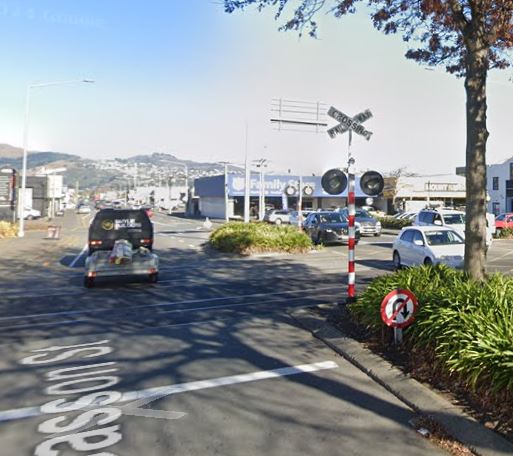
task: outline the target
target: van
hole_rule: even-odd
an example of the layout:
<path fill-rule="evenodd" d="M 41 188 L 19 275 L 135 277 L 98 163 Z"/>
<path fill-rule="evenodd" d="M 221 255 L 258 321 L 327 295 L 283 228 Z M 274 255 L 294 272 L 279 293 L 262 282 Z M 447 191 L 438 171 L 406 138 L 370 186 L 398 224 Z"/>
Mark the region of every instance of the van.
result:
<path fill-rule="evenodd" d="M 90 225 L 89 230 L 89 237 L 88 241 L 89 255 L 96 251 L 103 250 L 112 250 L 116 240 L 126 240 L 130 242 L 135 250 L 140 247 L 145 247 L 152 251 L 154 237 L 153 226 L 145 210 L 143 209 L 117 209 L 110 208 L 99 210 Z"/>

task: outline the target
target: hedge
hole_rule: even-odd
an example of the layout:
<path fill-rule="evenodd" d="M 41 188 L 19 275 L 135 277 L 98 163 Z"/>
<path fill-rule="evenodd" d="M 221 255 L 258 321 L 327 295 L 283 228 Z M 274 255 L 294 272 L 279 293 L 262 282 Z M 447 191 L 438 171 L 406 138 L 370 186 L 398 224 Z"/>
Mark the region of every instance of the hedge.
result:
<path fill-rule="evenodd" d="M 386 217 L 377 217 L 380 222 L 382 226 L 382 228 L 389 229 L 401 229 L 404 227 L 413 225 L 411 220 L 397 219 L 393 217 L 389 216 L 384 216 Z"/>
<path fill-rule="evenodd" d="M 352 316 L 356 321 L 376 331 L 383 326 L 380 317 L 380 304 L 386 294 L 395 288 L 405 288 L 411 290 L 416 296 L 419 302 L 419 309 L 414 324 L 405 331 L 405 340 L 413 347 L 432 349 L 445 371 L 462 376 L 462 380 L 472 388 L 485 384 L 494 392 L 505 391 L 513 392 L 513 278 L 498 274 L 488 277 L 485 282 L 472 281 L 462 272 L 440 265 L 435 267 L 425 266 L 405 269 L 375 279 L 365 291 L 356 303 L 351 305 L 349 309 Z"/>
<path fill-rule="evenodd" d="M 247 224 L 240 222 L 230 222 L 220 227 L 213 231 L 210 237 L 210 244 L 215 248 L 224 252 L 231 252 L 246 255 L 253 253 L 272 252 L 302 253 L 310 250 L 314 247 L 309 236 L 295 227 L 288 225 L 281 225 L 279 226 L 260 222 Z"/>

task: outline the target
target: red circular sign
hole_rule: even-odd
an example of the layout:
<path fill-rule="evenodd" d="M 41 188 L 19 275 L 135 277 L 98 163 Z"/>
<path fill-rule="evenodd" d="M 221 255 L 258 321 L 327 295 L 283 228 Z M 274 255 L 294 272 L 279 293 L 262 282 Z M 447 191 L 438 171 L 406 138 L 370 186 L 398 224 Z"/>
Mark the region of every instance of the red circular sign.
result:
<path fill-rule="evenodd" d="M 381 317 L 384 323 L 389 327 L 402 328 L 409 326 L 415 319 L 414 315 L 416 312 L 419 305 L 415 296 L 411 291 L 403 289 L 395 289 L 386 295 L 381 304 Z"/>

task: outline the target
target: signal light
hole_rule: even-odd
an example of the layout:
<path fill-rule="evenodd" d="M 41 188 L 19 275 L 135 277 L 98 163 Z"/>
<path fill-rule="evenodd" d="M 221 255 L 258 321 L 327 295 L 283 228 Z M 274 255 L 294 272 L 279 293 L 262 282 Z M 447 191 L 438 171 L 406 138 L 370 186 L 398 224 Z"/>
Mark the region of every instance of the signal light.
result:
<path fill-rule="evenodd" d="M 381 174 L 375 171 L 366 171 L 362 176 L 360 180 L 360 187 L 363 193 L 370 196 L 374 196 L 378 195 L 383 191 L 384 185 L 384 180 Z"/>
<path fill-rule="evenodd" d="M 347 178 L 345 174 L 339 169 L 331 169 L 324 173 L 321 180 L 321 186 L 325 192 L 331 195 L 336 195 L 342 193 L 346 189 L 347 185 Z"/>

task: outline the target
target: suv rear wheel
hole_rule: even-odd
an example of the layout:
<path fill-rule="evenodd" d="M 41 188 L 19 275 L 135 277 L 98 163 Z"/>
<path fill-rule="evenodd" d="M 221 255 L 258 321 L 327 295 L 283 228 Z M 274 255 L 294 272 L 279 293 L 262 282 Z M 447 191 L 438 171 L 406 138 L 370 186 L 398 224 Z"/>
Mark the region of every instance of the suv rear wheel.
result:
<path fill-rule="evenodd" d="M 431 266 L 433 265 L 433 261 L 430 259 L 432 258 L 426 257 L 424 261 L 424 265 L 427 266 Z"/>
<path fill-rule="evenodd" d="M 282 224 L 282 220 L 279 218 L 278 217 L 275 221 L 276 226 L 277 225 L 281 225 Z"/>

